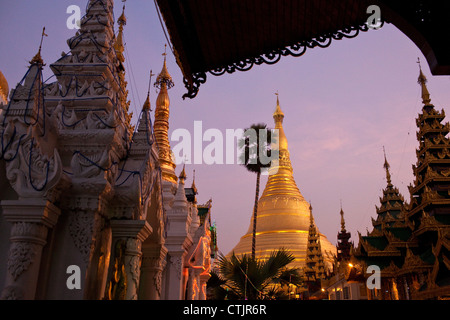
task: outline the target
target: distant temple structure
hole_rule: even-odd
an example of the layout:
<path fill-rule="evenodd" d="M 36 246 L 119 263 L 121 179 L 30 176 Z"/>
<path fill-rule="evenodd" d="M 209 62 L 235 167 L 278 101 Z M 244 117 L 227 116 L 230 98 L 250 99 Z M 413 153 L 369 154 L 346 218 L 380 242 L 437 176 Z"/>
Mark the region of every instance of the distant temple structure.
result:
<path fill-rule="evenodd" d="M 387 185 L 380 200 L 380 206 L 376 208 L 377 218 L 372 220 L 373 229 L 364 236 L 359 233 L 359 243 L 353 254 L 359 261 L 362 272 L 370 265 L 377 265 L 381 270 L 381 288 L 369 290 L 369 299 L 397 300 L 424 299 L 450 299 L 450 141 L 447 136 L 450 131 L 450 123 L 441 124 L 445 117 L 445 110 L 437 111 L 433 105 L 426 84 L 427 80 L 421 69 L 418 81 L 421 87 L 423 107 L 416 121 L 418 129 L 417 136 L 419 147 L 416 151 L 417 163 L 412 166 L 415 178 L 413 184 L 409 186 L 410 200 L 407 204 L 396 187 L 392 184 L 389 164 L 385 157 L 385 164 Z"/>
<path fill-rule="evenodd" d="M 305 265 L 303 269 L 303 272 L 306 284 L 308 288 L 309 293 L 314 293 L 321 290 L 321 283 L 323 279 L 325 279 L 327 272 L 325 269 L 325 265 L 322 251 L 321 246 L 320 235 L 316 226 L 314 220 L 312 212 L 312 207 L 310 204 L 310 223 L 308 232 L 307 245 L 306 258 Z"/>
<path fill-rule="evenodd" d="M 126 20 L 124 11 L 118 20 L 118 34 L 114 30 L 113 0 L 90 0 L 79 31 L 67 41 L 70 51 L 49 66 L 57 80 L 52 83 L 43 83 L 42 72 L 45 65 L 39 51 L 33 58 L 24 77 L 9 94 L 6 80 L 0 75 L 0 299 L 206 299 L 206 284 L 211 266 L 211 259 L 217 250 L 215 228 L 211 224 L 211 200 L 203 205 L 197 205 L 195 184 L 190 188 L 184 187 L 187 176 L 184 166 L 178 177 L 168 139 L 170 101 L 168 93 L 173 84 L 164 59 L 163 67 L 156 79 L 155 86 L 159 91 L 156 101 L 154 128 L 151 119 L 150 96 L 145 101 L 136 126 L 132 124 L 125 78 L 123 33 Z M 194 198 L 187 198 L 186 193 L 194 189 Z"/>
<path fill-rule="evenodd" d="M 279 161 L 277 165 L 270 169 L 272 173 L 269 177 L 262 195 L 259 200 L 257 216 L 256 243 L 256 258 L 267 258 L 272 251 L 284 248 L 293 254 L 295 259 L 288 267 L 305 268 L 308 257 L 307 251 L 310 246 L 308 238 L 312 230 L 315 234 L 313 236 L 315 243 L 314 253 L 323 259 L 323 271 L 332 269 L 333 257 L 336 253 L 336 248 L 315 226 L 310 205 L 301 194 L 295 182 L 293 175 L 293 170 L 289 156 L 288 143 L 283 127 L 284 114 L 281 110 L 278 97 L 276 109 L 273 115 L 275 126 L 279 131 Z M 250 254 L 253 228 L 251 222 L 248 230 L 229 254 L 233 252 L 237 255 Z"/>

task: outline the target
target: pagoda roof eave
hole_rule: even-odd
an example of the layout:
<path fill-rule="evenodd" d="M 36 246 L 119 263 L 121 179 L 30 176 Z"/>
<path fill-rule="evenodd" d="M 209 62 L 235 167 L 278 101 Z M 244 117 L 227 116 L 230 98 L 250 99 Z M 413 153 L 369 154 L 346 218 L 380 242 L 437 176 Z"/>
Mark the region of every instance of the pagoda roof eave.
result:
<path fill-rule="evenodd" d="M 299 0 L 271 1 L 250 0 L 240 1 L 236 0 L 222 1 L 195 0 L 173 1 L 156 0 L 157 5 L 172 45 L 171 49 L 183 74 L 185 85 L 188 91 L 183 97 L 193 98 L 197 95 L 200 85 L 206 82 L 206 73 L 217 75 L 239 71 L 247 71 L 255 65 L 276 63 L 284 56 L 290 55 L 297 57 L 303 55 L 308 48 L 319 47 L 328 47 L 333 40 L 355 37 L 360 31 L 369 31 L 366 22 L 370 16 L 366 11 L 371 4 L 379 6 L 382 20 L 393 24 L 414 42 L 426 58 L 433 75 L 450 75 L 450 50 L 443 40 L 450 32 L 450 28 L 446 22 L 446 13 L 450 11 L 450 2 L 407 2 L 391 0 L 344 0 L 340 1 L 322 0 L 313 1 Z"/>

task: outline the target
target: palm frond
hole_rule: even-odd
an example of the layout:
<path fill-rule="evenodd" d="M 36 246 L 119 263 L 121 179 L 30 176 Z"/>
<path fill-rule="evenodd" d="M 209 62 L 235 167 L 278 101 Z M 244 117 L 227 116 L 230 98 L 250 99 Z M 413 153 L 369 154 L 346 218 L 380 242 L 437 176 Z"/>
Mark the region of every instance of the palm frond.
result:
<path fill-rule="evenodd" d="M 271 162 L 266 163 L 262 162 L 262 158 L 260 155 L 264 154 L 267 158 L 271 157 L 272 130 L 268 129 L 266 124 L 262 123 L 252 125 L 244 131 L 244 135 L 238 142 L 238 146 L 240 151 L 239 158 L 239 163 L 246 167 L 248 171 L 256 173 L 261 172 L 262 169 L 270 167 Z"/>
<path fill-rule="evenodd" d="M 294 260 L 294 256 L 288 251 L 284 249 L 280 249 L 271 253 L 268 259 L 252 259 L 250 255 L 244 255 L 236 256 L 233 251 L 231 256 L 227 258 L 223 254 L 219 254 L 219 259 L 218 263 L 220 275 L 220 279 L 226 281 L 221 286 L 229 290 L 231 297 L 235 297 L 246 298 L 250 300 L 259 299 L 265 299 L 269 298 L 270 289 L 274 295 L 277 291 L 273 291 L 273 286 L 281 283 L 282 279 L 280 278 L 282 275 L 287 276 L 298 275 L 297 269 L 286 269 L 287 265 Z M 281 297 L 277 292 L 277 296 Z"/>

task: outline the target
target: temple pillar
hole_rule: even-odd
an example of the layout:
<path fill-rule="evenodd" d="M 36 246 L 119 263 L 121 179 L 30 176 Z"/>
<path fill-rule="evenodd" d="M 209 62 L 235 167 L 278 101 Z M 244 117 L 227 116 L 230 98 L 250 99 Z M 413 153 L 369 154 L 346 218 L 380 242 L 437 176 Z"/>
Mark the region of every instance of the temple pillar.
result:
<path fill-rule="evenodd" d="M 152 230 L 147 221 L 143 220 L 111 220 L 113 251 L 113 255 L 111 261 L 110 280 L 106 289 L 106 298 L 113 300 L 117 299 L 132 300 L 137 300 L 140 280 L 142 249 L 142 242 L 151 234 Z"/>
<path fill-rule="evenodd" d="M 36 290 L 39 277 L 42 251 L 47 242 L 47 237 L 48 229 L 54 227 L 60 214 L 60 209 L 48 201 L 41 199 L 22 199 L 18 200 L 6 200 L 1 202 L 4 217 L 8 221 L 12 223 L 10 238 L 10 246 L 7 264 L 7 273 L 5 282 L 5 286 L 1 294 L 1 299 L 23 299 L 28 300 L 35 299 Z"/>
<path fill-rule="evenodd" d="M 166 300 L 180 300 L 184 299 L 185 284 L 187 280 L 187 276 L 183 274 L 183 263 L 185 256 L 185 251 L 169 251 L 168 260 L 166 268 Z"/>
<path fill-rule="evenodd" d="M 106 208 L 108 200 L 103 195 L 97 196 L 78 195 L 72 197 L 68 206 L 68 232 L 73 243 L 77 250 L 73 253 L 63 258 L 65 265 L 75 265 L 80 267 L 81 273 L 81 291 L 73 292 L 70 299 L 79 299 L 96 300 L 101 299 L 103 295 L 110 255 L 111 229 L 105 217 Z"/>
<path fill-rule="evenodd" d="M 397 283 L 395 278 L 393 278 L 391 279 L 392 283 L 392 296 L 391 294 L 392 300 L 399 300 L 399 295 L 397 285 Z"/>
<path fill-rule="evenodd" d="M 201 300 L 199 297 L 201 292 L 200 275 L 203 270 L 195 268 L 188 268 L 189 279 L 188 282 L 188 288 L 187 293 L 186 300 Z"/>
<path fill-rule="evenodd" d="M 206 300 L 207 298 L 207 283 L 211 276 L 209 273 L 203 273 L 199 276 L 200 284 L 199 288 L 200 286 L 199 300 Z"/>
<path fill-rule="evenodd" d="M 142 250 L 143 256 L 141 270 L 141 278 L 139 292 L 139 299 L 148 300 L 160 300 L 162 295 L 162 280 L 163 272 L 166 266 L 166 261 L 167 249 L 164 245 L 152 244 L 146 245 L 145 243 Z"/>

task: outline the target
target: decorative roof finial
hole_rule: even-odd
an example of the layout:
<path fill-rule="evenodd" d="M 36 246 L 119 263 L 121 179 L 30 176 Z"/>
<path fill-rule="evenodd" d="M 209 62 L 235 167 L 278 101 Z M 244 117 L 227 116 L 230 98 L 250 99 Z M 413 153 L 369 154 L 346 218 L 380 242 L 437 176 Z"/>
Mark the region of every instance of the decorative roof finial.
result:
<path fill-rule="evenodd" d="M 385 168 L 386 172 L 386 177 L 388 185 L 388 186 L 393 184 L 391 182 L 391 177 L 390 172 L 389 170 L 390 166 L 387 160 L 386 155 L 385 149 L 383 145 L 383 149 L 385 161 L 383 167 Z"/>
<path fill-rule="evenodd" d="M 40 44 L 38 52 L 29 63 L 32 65 L 33 64 L 39 64 L 44 65 L 43 62 L 43 60 L 41 56 L 41 50 L 44 36 L 48 36 L 45 32 L 45 27 L 43 27 L 43 29 L 41 37 Z"/>
<path fill-rule="evenodd" d="M 150 73 L 149 84 L 147 97 L 145 103 L 144 101 L 143 110 L 145 110 L 152 111 L 150 103 L 150 94 L 151 80 L 154 75 L 152 72 L 152 70 L 150 70 Z"/>
<path fill-rule="evenodd" d="M 121 16 L 118 18 L 117 22 L 119 25 L 119 29 L 118 34 L 116 38 L 116 40 L 114 44 L 114 48 L 116 52 L 118 58 L 122 64 L 125 60 L 123 53 L 124 52 L 123 33 L 124 25 L 126 25 L 127 19 L 126 21 L 125 12 L 125 6 L 124 4 L 123 9 Z"/>
<path fill-rule="evenodd" d="M 427 105 L 431 105 L 432 106 L 429 92 L 426 85 L 427 81 L 427 79 L 423 73 L 421 68 L 420 59 L 419 57 L 417 62 L 419 65 L 420 73 L 418 79 L 418 84 L 422 85 L 421 86 L 422 92 L 422 101 L 425 106 Z"/>
<path fill-rule="evenodd" d="M 167 48 L 167 44 L 165 44 L 165 49 L 163 54 L 162 54 L 164 57 L 164 61 L 166 59 L 167 53 L 166 52 Z"/>
<path fill-rule="evenodd" d="M 282 123 L 284 118 L 284 114 L 281 110 L 279 102 L 279 95 L 278 90 L 275 94 L 277 97 L 277 104 L 276 109 L 273 115 L 273 117 L 275 121 L 276 125 L 278 122 L 281 126 L 281 122 Z"/>
<path fill-rule="evenodd" d="M 344 214 L 342 206 L 342 200 L 340 200 L 341 204 L 340 214 L 341 216 L 341 230 L 342 232 L 346 232 L 345 225 Z"/>
<path fill-rule="evenodd" d="M 197 193 L 198 195 L 198 191 L 195 184 L 195 168 L 193 171 L 193 181 L 191 187 L 196 195 Z"/>
<path fill-rule="evenodd" d="M 125 14 L 125 3 L 123 6 L 123 10 L 121 15 L 118 19 L 118 22 L 119 26 L 126 25 L 127 20 Z"/>
<path fill-rule="evenodd" d="M 160 73 L 157 77 L 154 86 L 159 89 L 161 88 L 163 84 L 166 84 L 168 90 L 174 86 L 172 79 L 167 69 L 166 63 L 166 59 L 167 53 L 166 54 L 167 44 L 165 44 L 165 49 L 163 54 L 164 58 L 163 67 Z"/>
<path fill-rule="evenodd" d="M 186 177 L 185 168 L 185 163 L 183 166 L 183 169 L 179 176 L 180 182 L 180 183 L 184 184 L 184 182 L 187 176 Z"/>
<path fill-rule="evenodd" d="M 314 218 L 312 212 L 312 205 L 310 200 L 310 207 L 309 205 L 310 215 L 310 226 L 314 226 Z"/>

